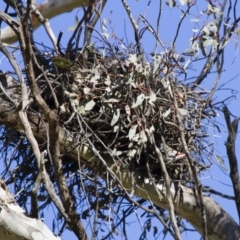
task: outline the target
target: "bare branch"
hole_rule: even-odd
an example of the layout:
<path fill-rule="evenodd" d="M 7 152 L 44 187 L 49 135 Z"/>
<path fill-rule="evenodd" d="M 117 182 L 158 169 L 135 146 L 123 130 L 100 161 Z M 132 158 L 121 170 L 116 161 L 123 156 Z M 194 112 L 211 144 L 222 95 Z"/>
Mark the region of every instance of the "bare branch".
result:
<path fill-rule="evenodd" d="M 90 0 L 49 0 L 37 6 L 37 8 L 44 18 L 49 19 L 66 12 L 68 12 L 78 7 L 81 7 L 89 4 Z M 1 38 L 2 42 L 9 44 L 10 44 L 18 40 L 17 36 L 14 32 L 10 27 L 7 27 L 2 30 L 1 31 Z M 38 17 L 34 14 L 32 14 L 32 19 L 33 29 L 35 29 L 40 26 L 41 23 L 39 22 Z"/>
<path fill-rule="evenodd" d="M 233 122 L 231 122 L 230 115 L 230 113 L 227 107 L 223 107 L 223 111 L 228 130 L 229 135 L 226 144 L 226 148 L 229 161 L 230 169 L 230 175 L 232 182 L 234 191 L 236 206 L 238 212 L 239 220 L 240 222 L 240 187 L 239 176 L 238 163 L 235 150 L 235 143 L 238 129 L 238 125 L 240 118 L 235 118 Z"/>

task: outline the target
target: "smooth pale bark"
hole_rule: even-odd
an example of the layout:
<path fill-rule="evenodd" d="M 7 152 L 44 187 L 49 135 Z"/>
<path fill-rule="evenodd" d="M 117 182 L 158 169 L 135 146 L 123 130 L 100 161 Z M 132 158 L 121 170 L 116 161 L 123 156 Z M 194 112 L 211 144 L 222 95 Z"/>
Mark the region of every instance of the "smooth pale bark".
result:
<path fill-rule="evenodd" d="M 204 200 L 207 218 L 208 234 L 208 239 L 211 240 L 229 239 L 234 240 L 240 239 L 240 228 L 230 215 L 223 210 L 214 200 L 207 196 L 204 196 Z M 88 146 L 83 144 L 80 146 L 67 153 L 68 157 L 78 161 L 78 156 L 80 155 L 82 161 L 90 168 L 97 169 L 100 165 L 103 166 L 108 167 L 108 170 L 113 171 L 126 189 L 130 192 L 132 192 L 132 174 L 126 169 L 120 168 L 117 169 L 113 168 L 113 159 L 109 156 L 104 156 L 104 164 L 99 160 Z M 200 234 L 202 234 L 202 221 L 201 210 L 196 203 L 192 190 L 184 186 L 181 186 L 183 198 L 179 201 L 178 199 L 174 200 L 174 205 L 176 213 L 183 218 L 189 221 Z M 156 185 L 161 192 L 163 198 L 160 200 L 152 184 L 138 183 L 138 185 L 134 190 L 134 194 L 144 199 L 150 199 L 153 203 L 162 208 L 167 209 L 169 208 L 164 186 L 160 184 Z M 16 111 L 3 95 L 4 94 L 0 94 L 0 123 L 16 130 L 23 130 Z M 36 139 L 41 142 L 46 141 L 45 130 L 44 126 L 39 125 L 39 115 L 29 112 L 28 117 Z M 68 147 L 70 148 L 77 142 L 62 128 L 60 128 L 59 137 L 62 151 L 65 151 Z M 20 99 L 15 93 L 10 96 L 15 99 Z M 171 192 L 174 197 L 175 195 L 175 190 L 172 185 Z M 138 172 L 135 172 L 136 179 L 138 179 Z M 10 88 L 7 93 L 11 93 Z"/>
<path fill-rule="evenodd" d="M 43 3 L 37 6 L 37 8 L 40 12 L 44 18 L 49 19 L 66 12 L 68 12 L 76 8 L 81 7 L 82 7 L 89 4 L 90 0 L 48 0 Z M 14 32 L 10 27 L 7 27 L 1 30 L 1 38 L 2 42 L 9 44 L 10 44 L 17 41 L 17 38 Z M 34 29 L 35 29 L 40 26 L 40 23 L 35 15 L 32 15 L 32 24 Z"/>
<path fill-rule="evenodd" d="M 9 240 L 60 240 L 60 238 L 55 236 L 49 229 L 41 220 L 28 217 L 24 214 L 24 210 L 17 205 L 14 200 L 12 195 L 9 192 L 1 179 L 0 180 L 0 239 Z"/>

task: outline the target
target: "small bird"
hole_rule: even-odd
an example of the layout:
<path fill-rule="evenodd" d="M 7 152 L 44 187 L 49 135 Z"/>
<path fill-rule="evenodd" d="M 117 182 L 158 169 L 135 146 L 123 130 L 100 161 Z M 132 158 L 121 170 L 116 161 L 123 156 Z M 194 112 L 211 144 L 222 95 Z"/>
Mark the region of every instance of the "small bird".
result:
<path fill-rule="evenodd" d="M 165 144 L 162 143 L 160 148 L 162 155 L 163 153 L 163 158 L 165 162 L 170 162 L 175 160 L 179 160 L 185 158 L 186 156 L 186 154 L 182 152 L 179 152 L 175 150 L 169 146 Z"/>

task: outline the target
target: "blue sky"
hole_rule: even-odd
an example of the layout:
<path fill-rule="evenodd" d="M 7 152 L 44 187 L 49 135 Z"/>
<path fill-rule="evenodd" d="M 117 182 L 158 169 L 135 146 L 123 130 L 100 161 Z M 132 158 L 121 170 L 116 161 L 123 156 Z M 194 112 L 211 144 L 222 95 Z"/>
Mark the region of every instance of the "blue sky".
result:
<path fill-rule="evenodd" d="M 238 91 L 240 90 L 239 76 L 240 70 L 240 58 L 236 50 L 239 46 L 236 39 L 232 39 L 227 47 L 227 53 L 225 56 L 225 63 L 224 72 L 220 83 L 225 83 L 230 81 L 225 87 L 226 90 L 221 90 L 217 91 L 214 97 L 216 102 L 222 100 L 231 95 L 231 89 Z M 128 18 L 120 0 L 108 0 L 106 7 L 102 15 L 102 19 L 108 19 L 107 25 L 109 33 L 113 33 L 119 38 L 128 39 L 128 42 L 134 41 L 132 28 L 129 24 Z M 210 20 L 200 16 L 200 12 L 206 8 L 206 1 L 201 1 L 197 2 L 197 7 L 193 8 L 189 15 L 185 20 L 180 30 L 176 45 L 176 50 L 180 53 L 189 47 L 189 40 L 193 33 L 192 29 L 201 27 Z M 169 9 L 163 1 L 162 17 L 159 30 L 159 36 L 163 43 L 169 46 L 170 41 L 173 41 L 178 24 L 182 15 L 178 8 Z M 212 186 L 213 188 L 226 194 L 234 195 L 231 186 L 231 182 L 228 176 L 228 172 L 223 171 L 217 165 L 213 165 L 210 170 L 201 177 L 204 185 Z M 149 1 L 141 0 L 127 0 L 136 21 L 139 14 L 144 15 L 153 27 L 156 28 L 156 24 L 159 5 L 159 1 L 154 1 L 147 7 Z M 64 46 L 72 32 L 68 29 L 75 24 L 74 18 L 77 13 L 81 19 L 82 11 L 75 10 L 57 17 L 49 21 L 56 36 L 63 30 L 62 46 Z M 223 115 L 220 111 L 217 121 L 220 123 L 221 133 L 217 133 L 215 129 L 208 129 L 211 136 L 211 141 L 215 144 L 216 154 L 225 159 L 226 165 L 228 167 L 226 152 L 224 144 L 227 138 L 227 130 Z M 213 197 L 225 210 L 237 220 L 236 210 L 234 202 L 214 196 Z M 147 31 L 142 39 L 144 51 L 149 54 L 155 48 L 155 41 L 151 33 Z M 35 33 L 35 40 L 46 45 L 52 46 L 44 30 L 41 26 Z M 239 94 L 235 99 L 231 101 L 228 107 L 235 116 L 240 116 L 240 105 Z M 130 230 L 134 229 L 133 235 L 129 231 L 129 236 L 136 240 L 140 233 L 139 225 L 135 216 L 131 220 L 136 222 Z M 211 73 L 204 82 L 204 87 L 211 90 L 215 75 Z M 1 61 L 0 69 L 4 70 L 9 68 L 8 63 L 0 56 Z M 201 68 L 201 61 L 192 72 L 192 76 L 196 76 Z M 240 158 L 240 141 L 238 136 L 236 144 L 237 148 L 237 157 Z M 63 235 L 63 239 L 75 239 L 71 234 L 67 233 Z M 183 239 L 193 239 L 192 234 L 188 233 L 187 235 L 183 235 Z M 191 19 L 199 19 L 199 26 L 195 26 Z M 51 229 L 51 221 L 48 221 L 45 215 L 45 221 Z M 3 4 L 1 1 L 0 8 L 3 11 Z M 199 235 L 195 235 L 195 239 L 199 239 Z M 143 22 L 139 27 L 144 27 Z M 148 239 L 153 239 L 151 234 Z M 136 237 L 136 230 L 139 233 Z M 173 239 L 169 237 L 165 239 Z M 240 9 L 240 2 L 239 5 L 238 9 Z M 36 1 L 39 3 L 42 1 Z M 186 7 L 181 8 L 186 9 Z"/>

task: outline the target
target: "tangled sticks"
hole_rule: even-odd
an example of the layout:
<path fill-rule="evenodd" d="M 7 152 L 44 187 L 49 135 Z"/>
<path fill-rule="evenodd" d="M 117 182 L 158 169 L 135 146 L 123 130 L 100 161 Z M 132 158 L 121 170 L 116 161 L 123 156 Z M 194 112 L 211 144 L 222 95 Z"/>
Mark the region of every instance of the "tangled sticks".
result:
<path fill-rule="evenodd" d="M 177 77 L 185 74 L 179 58 L 174 58 L 174 54 L 168 53 L 169 62 L 164 55 L 154 55 L 150 61 L 146 61 L 134 54 L 129 54 L 109 51 L 108 57 L 94 50 L 91 55 L 91 61 L 83 66 L 80 55 L 75 62 L 62 57 L 56 57 L 50 61 L 48 68 L 53 70 L 48 73 L 49 83 L 44 80 L 39 80 L 43 95 L 52 100 L 54 95 L 59 103 L 58 113 L 61 124 L 84 142 L 90 139 L 100 154 L 110 154 L 116 163 L 129 168 L 146 169 L 146 164 L 149 164 L 149 173 L 143 171 L 142 179 L 150 175 L 157 180 L 162 179 L 162 173 L 155 147 L 159 148 L 161 152 L 167 168 L 168 173 L 172 180 L 179 180 L 186 183 L 192 180 L 189 172 L 189 164 L 186 158 L 185 150 L 180 136 L 183 132 L 189 150 L 194 159 L 194 165 L 199 173 L 210 166 L 201 161 L 200 156 L 204 148 L 201 142 L 208 138 L 207 129 L 201 125 L 202 120 L 216 116 L 212 105 L 206 104 L 207 91 L 192 91 L 186 83 L 178 81 Z M 177 115 L 179 115 L 184 127 L 183 131 L 179 128 L 180 124 Z M 153 137 L 155 146 L 149 141 L 149 132 Z M 49 88 L 49 84 L 54 91 Z"/>

